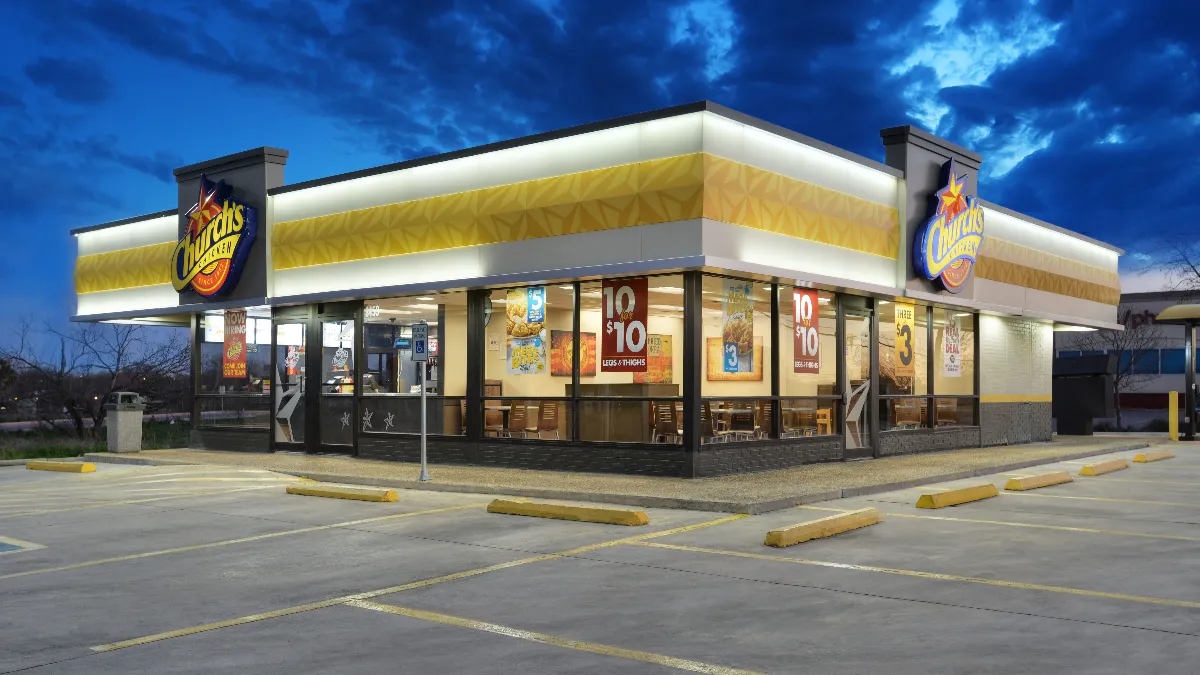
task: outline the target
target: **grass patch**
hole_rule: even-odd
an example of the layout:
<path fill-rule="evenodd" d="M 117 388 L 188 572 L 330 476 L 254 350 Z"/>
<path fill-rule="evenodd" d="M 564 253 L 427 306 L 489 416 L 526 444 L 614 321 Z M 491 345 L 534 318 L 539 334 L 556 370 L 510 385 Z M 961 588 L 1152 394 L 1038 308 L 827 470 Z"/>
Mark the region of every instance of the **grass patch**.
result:
<path fill-rule="evenodd" d="M 107 444 L 103 429 L 97 437 L 92 437 L 90 433 L 82 438 L 67 430 L 34 429 L 36 430 L 0 432 L 0 460 L 77 457 L 90 452 L 107 452 Z M 163 449 L 187 447 L 191 429 L 187 422 L 170 422 L 149 420 L 143 423 L 142 450 Z"/>

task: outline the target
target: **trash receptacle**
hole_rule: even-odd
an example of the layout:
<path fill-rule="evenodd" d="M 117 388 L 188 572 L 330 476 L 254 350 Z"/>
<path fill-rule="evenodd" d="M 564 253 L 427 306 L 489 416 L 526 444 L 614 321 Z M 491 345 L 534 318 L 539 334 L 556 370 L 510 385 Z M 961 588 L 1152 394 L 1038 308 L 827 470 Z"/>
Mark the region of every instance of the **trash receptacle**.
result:
<path fill-rule="evenodd" d="M 106 404 L 107 447 L 109 452 L 135 452 L 141 450 L 142 440 L 142 425 L 145 406 L 143 399 L 139 394 L 131 392 L 113 392 Z"/>

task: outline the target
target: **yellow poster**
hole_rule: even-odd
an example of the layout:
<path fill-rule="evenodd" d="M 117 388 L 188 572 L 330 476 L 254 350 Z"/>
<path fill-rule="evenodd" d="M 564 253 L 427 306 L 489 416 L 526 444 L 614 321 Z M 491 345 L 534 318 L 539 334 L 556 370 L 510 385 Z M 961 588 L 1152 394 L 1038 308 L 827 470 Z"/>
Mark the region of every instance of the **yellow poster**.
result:
<path fill-rule="evenodd" d="M 895 322 L 894 371 L 896 377 L 915 377 L 915 309 L 914 304 L 895 302 Z"/>

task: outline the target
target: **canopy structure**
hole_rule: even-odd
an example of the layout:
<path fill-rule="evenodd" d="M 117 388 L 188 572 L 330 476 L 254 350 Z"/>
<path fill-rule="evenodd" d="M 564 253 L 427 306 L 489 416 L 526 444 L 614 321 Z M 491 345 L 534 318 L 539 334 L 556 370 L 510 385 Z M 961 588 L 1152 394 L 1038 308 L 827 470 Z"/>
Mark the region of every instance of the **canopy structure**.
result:
<path fill-rule="evenodd" d="M 1186 325 L 1200 323 L 1200 304 L 1182 304 L 1169 307 L 1158 313 L 1154 318 L 1155 323 L 1177 324 Z"/>
<path fill-rule="evenodd" d="M 1200 304 L 1181 304 L 1168 307 L 1157 314 L 1153 321 L 1158 324 L 1184 325 L 1184 365 L 1186 388 L 1185 386 L 1184 440 L 1195 440 L 1196 420 L 1196 399 L 1194 335 L 1196 325 L 1200 323 Z"/>

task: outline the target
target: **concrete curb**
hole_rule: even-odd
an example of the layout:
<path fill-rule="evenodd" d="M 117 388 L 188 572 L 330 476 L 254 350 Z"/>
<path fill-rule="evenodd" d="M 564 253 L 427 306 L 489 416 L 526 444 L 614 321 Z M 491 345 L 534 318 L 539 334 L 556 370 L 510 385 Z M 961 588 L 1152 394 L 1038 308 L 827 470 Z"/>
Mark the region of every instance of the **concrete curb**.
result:
<path fill-rule="evenodd" d="M 875 508 L 864 508 L 768 531 L 764 540 L 764 545 L 777 548 L 784 548 L 816 539 L 832 536 L 879 523 L 881 519 L 881 513 Z"/>
<path fill-rule="evenodd" d="M 72 473 L 92 473 L 96 471 L 95 464 L 88 462 L 76 462 L 52 460 L 31 460 L 26 465 L 26 469 Z"/>
<path fill-rule="evenodd" d="M 488 513 L 512 515 L 625 526 L 640 526 L 647 525 L 651 522 L 645 512 L 621 509 L 585 507 L 562 504 L 523 502 L 495 498 L 487 507 Z"/>
<path fill-rule="evenodd" d="M 1020 478 L 1011 478 L 1005 484 L 1004 489 L 1008 491 L 1024 491 L 1073 482 L 1073 479 L 1069 473 L 1065 471 L 1061 471 Z"/>
<path fill-rule="evenodd" d="M 15 459 L 17 460 L 0 460 L 0 467 L 9 466 L 23 466 L 32 461 L 84 461 L 84 457 L 80 456 L 78 457 L 56 458 L 49 459 L 45 458 Z"/>
<path fill-rule="evenodd" d="M 992 483 L 985 484 L 940 492 L 920 495 L 915 505 L 916 508 L 931 509 L 937 509 L 949 507 L 999 496 L 999 489 Z"/>
<path fill-rule="evenodd" d="M 315 484 L 317 485 L 288 486 L 284 493 L 295 495 L 342 499 L 372 502 L 398 502 L 398 496 L 394 490 L 376 487 L 364 487 Z"/>
<path fill-rule="evenodd" d="M 1097 463 L 1085 465 L 1079 473 L 1080 476 L 1098 476 L 1113 472 L 1130 468 L 1130 462 L 1123 458 L 1118 458 Z"/>
<path fill-rule="evenodd" d="M 414 479 L 387 479 L 372 477 L 279 470 L 275 473 L 312 479 L 321 482 L 488 495 L 504 495 L 616 504 L 649 508 L 662 508 L 756 515 L 798 506 L 843 498 L 863 496 L 922 486 L 932 483 L 958 480 L 998 473 L 1003 473 L 1040 465 L 1147 448 L 1150 443 L 1133 443 L 1106 448 L 1099 448 L 988 467 L 861 487 L 816 489 L 811 493 L 755 502 L 745 502 L 689 499 L 646 495 L 635 495 L 538 488 L 524 488 L 471 484 L 442 483 L 434 481 L 421 482 Z M 127 455 L 89 454 L 84 457 L 90 461 L 150 465 L 193 465 L 198 463 L 192 462 L 134 457 Z"/>

